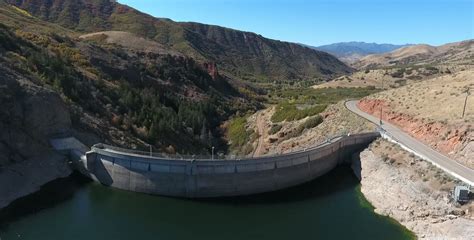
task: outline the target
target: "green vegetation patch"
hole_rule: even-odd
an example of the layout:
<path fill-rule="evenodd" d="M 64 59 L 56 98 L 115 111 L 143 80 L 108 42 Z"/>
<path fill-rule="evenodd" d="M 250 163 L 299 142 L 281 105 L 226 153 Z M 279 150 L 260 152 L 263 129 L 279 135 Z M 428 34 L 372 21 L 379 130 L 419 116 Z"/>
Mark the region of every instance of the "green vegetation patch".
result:
<path fill-rule="evenodd" d="M 327 105 L 318 105 L 303 109 L 298 109 L 296 105 L 288 102 L 285 102 L 280 104 L 276 106 L 276 111 L 271 118 L 272 122 L 293 121 L 302 119 L 306 117 L 311 116 L 318 114 L 322 112 L 326 109 Z"/>
<path fill-rule="evenodd" d="M 325 88 L 315 89 L 311 88 L 301 89 L 291 89 L 276 91 L 272 94 L 274 101 L 278 101 L 290 99 L 293 102 L 297 104 L 307 104 L 311 105 L 318 104 L 333 104 L 346 99 L 356 99 L 361 98 L 379 91 L 373 87 L 359 88 L 346 88 L 339 87 L 335 88 Z"/>
<path fill-rule="evenodd" d="M 247 130 L 246 127 L 247 122 L 246 117 L 236 117 L 231 120 L 228 129 L 228 137 L 231 143 L 230 147 L 234 152 L 238 152 L 246 154 L 250 153 L 253 149 L 252 144 L 251 146 L 252 139 L 254 135 L 254 131 Z"/>
<path fill-rule="evenodd" d="M 378 90 L 372 87 L 368 87 L 366 88 L 332 88 L 314 89 L 310 88 L 300 89 L 290 89 L 275 91 L 269 94 L 271 101 L 277 104 L 276 111 L 272 117 L 272 122 L 290 121 L 299 120 L 309 116 L 313 116 L 324 111 L 328 105 L 333 104 L 346 99 L 358 99 L 377 92 Z M 299 109 L 297 105 L 307 105 L 311 107 Z"/>
<path fill-rule="evenodd" d="M 285 140 L 300 136 L 306 129 L 310 129 L 316 127 L 323 122 L 323 118 L 319 115 L 309 118 L 308 119 L 286 135 L 285 134 L 284 140 Z"/>
<path fill-rule="evenodd" d="M 300 128 L 305 129 L 310 129 L 316 127 L 323 122 L 323 118 L 319 115 L 316 116 L 310 118 L 305 121 L 305 122 L 300 125 Z"/>
<path fill-rule="evenodd" d="M 269 135 L 271 135 L 275 134 L 281 130 L 282 129 L 282 125 L 274 124 L 276 125 L 272 125 L 271 129 L 268 132 Z"/>

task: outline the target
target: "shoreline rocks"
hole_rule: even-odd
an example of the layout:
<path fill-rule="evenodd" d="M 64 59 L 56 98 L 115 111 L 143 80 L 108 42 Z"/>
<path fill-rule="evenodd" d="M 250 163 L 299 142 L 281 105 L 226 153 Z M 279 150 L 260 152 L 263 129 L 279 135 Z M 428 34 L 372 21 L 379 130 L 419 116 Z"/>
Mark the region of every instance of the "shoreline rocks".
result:
<path fill-rule="evenodd" d="M 65 156 L 56 153 L 50 152 L 37 157 L 31 158 L 27 160 L 4 167 L 0 172 L 0 210 L 6 207 L 16 200 L 36 192 L 40 190 L 42 186 L 51 181 L 69 176 L 72 172 L 72 171 Z"/>
<path fill-rule="evenodd" d="M 437 169 L 432 169 L 430 165 L 422 160 L 418 160 L 387 142 L 379 140 L 360 154 L 361 176 L 361 190 L 365 197 L 374 207 L 376 213 L 391 217 L 412 231 L 421 239 L 474 239 L 474 215 L 472 211 L 474 202 L 461 207 L 453 202 L 450 196 L 450 187 L 456 184 L 451 180 L 445 180 L 445 176 L 437 175 Z"/>

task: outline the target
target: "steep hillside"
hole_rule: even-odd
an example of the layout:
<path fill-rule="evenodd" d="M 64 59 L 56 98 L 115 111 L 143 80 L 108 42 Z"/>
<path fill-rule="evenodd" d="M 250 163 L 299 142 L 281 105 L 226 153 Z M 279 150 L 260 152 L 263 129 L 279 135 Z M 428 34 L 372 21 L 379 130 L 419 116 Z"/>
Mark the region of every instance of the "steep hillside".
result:
<path fill-rule="evenodd" d="M 226 152 L 228 147 L 221 125 L 232 116 L 261 108 L 260 103 L 253 99 L 254 92 L 244 84 L 236 85 L 235 81 L 220 74 L 214 63 L 197 61 L 149 39 L 126 32 L 104 32 L 80 37 L 83 33 L 44 21 L 23 10 L 0 1 L 0 184 L 0 209 L 19 197 L 38 190 L 45 183 L 70 174 L 71 169 L 66 158 L 50 148 L 49 140 L 57 136 L 72 135 L 88 145 L 103 142 L 118 146 L 143 150 L 153 147 L 153 151 L 172 154 L 177 153 L 208 154 L 212 146 L 219 152 Z"/>
<path fill-rule="evenodd" d="M 354 63 L 353 66 L 359 69 L 407 65 L 424 65 L 428 64 L 437 65 L 449 65 L 451 64 L 472 66 L 474 63 L 474 40 L 461 41 L 463 42 L 452 43 L 436 47 L 428 45 L 415 45 L 402 48 L 388 53 L 372 55 L 367 56 Z"/>
<path fill-rule="evenodd" d="M 474 168 L 474 163 L 473 159 L 474 153 L 474 106 L 472 96 L 467 96 L 469 89 L 474 89 L 474 70 L 466 70 L 455 73 L 412 84 L 399 88 L 378 93 L 361 100 L 359 105 L 361 109 L 374 115 L 379 117 L 382 108 L 383 114 L 383 119 L 391 122 L 399 126 L 407 132 L 442 152 L 449 155 L 455 159 L 469 167 Z M 467 98 L 465 113 L 463 118 L 464 104 Z"/>
<path fill-rule="evenodd" d="M 92 139 L 85 137 L 84 141 L 91 144 L 101 141 L 128 147 L 144 147 L 146 142 L 164 151 L 172 152 L 206 152 L 212 144 L 223 151 L 227 149 L 221 134 L 220 123 L 238 111 L 244 112 L 256 108 L 258 104 L 252 98 L 242 94 L 231 84 L 229 79 L 221 75 L 212 63 L 200 63 L 191 58 L 162 49 L 158 43 L 151 44 L 149 48 L 129 48 L 130 42 L 119 41 L 124 33 L 113 33 L 114 38 L 110 41 L 101 34 L 84 38 L 75 38 L 80 35 L 53 24 L 44 22 L 15 7 L 3 5 L 0 8 L 0 18 L 5 25 L 0 25 L 0 63 L 8 72 L 12 82 L 23 78 L 30 79 L 27 84 L 17 84 L 21 89 L 32 84 L 59 95 L 71 116 L 72 127 L 62 131 L 57 127 L 58 132 L 82 133 L 77 137 L 95 135 Z M 144 43 L 148 40 L 125 33 L 127 40 Z M 1 87 L 13 92 L 12 85 L 2 83 Z M 50 134 L 43 134 L 40 141 L 46 142 Z M 38 124 L 48 120 L 45 116 Z M 49 113 L 55 115 L 53 107 Z M 34 112 L 36 114 L 48 112 Z"/>
<path fill-rule="evenodd" d="M 406 46 L 408 45 L 381 44 L 374 43 L 356 42 L 340 42 L 342 43 L 337 43 L 316 47 L 314 48 L 332 54 L 337 57 L 341 60 L 348 63 L 352 63 L 365 56 L 372 54 L 377 54 L 389 52 Z"/>
<path fill-rule="evenodd" d="M 152 41 L 128 32 L 118 31 L 105 31 L 103 32 L 98 32 L 87 34 L 82 35 L 79 37 L 80 39 L 96 41 L 102 41 L 103 43 L 120 45 L 121 46 L 132 50 L 146 52 L 151 53 L 164 54 L 168 54 L 177 56 L 180 55 L 178 52 L 167 49 L 165 46 L 154 41 Z"/>
<path fill-rule="evenodd" d="M 67 0 L 40 1 L 24 0 L 5 0 L 9 3 L 24 9 L 29 13 L 42 19 L 76 31 L 89 33 L 110 30 L 130 32 L 155 41 L 169 48 L 201 61 L 218 63 L 222 73 L 245 80 L 261 82 L 291 80 L 313 80 L 326 79 L 333 76 L 350 72 L 350 68 L 329 54 L 317 51 L 295 44 L 267 39 L 257 34 L 229 29 L 221 27 L 194 23 L 179 23 L 166 19 L 155 18 L 124 5 L 107 0 L 81 0 L 77 1 Z"/>
<path fill-rule="evenodd" d="M 72 123 L 68 108 L 58 93 L 47 87 L 42 86 L 39 79 L 25 72 L 19 68 L 20 62 L 26 60 L 16 53 L 21 52 L 21 46 L 32 49 L 28 43 L 18 38 L 11 32 L 6 30 L 4 25 L 0 25 L 0 138 L 0 208 L 4 207 L 17 198 L 38 190 L 41 185 L 60 177 L 64 177 L 70 174 L 66 159 L 59 154 L 51 150 L 48 143 L 49 136 L 70 131 Z"/>
<path fill-rule="evenodd" d="M 436 67 L 428 65 L 416 65 L 412 66 L 396 66 L 388 68 L 383 68 L 360 70 L 349 75 L 345 75 L 324 83 L 319 84 L 312 86 L 315 88 L 342 87 L 349 87 L 354 88 L 363 87 L 380 88 L 387 89 L 400 87 L 414 82 L 418 82 L 447 74 L 461 70 L 463 66 L 436 66 Z"/>

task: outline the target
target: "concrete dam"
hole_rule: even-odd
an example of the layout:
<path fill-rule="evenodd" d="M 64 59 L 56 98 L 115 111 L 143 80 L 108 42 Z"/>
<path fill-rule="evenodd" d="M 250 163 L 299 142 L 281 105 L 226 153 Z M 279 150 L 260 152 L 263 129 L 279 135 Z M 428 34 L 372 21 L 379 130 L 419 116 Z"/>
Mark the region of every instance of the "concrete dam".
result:
<path fill-rule="evenodd" d="M 85 152 L 72 149 L 68 149 L 78 170 L 87 176 L 104 185 L 124 190 L 166 196 L 192 198 L 203 198 L 248 195 L 279 190 L 305 183 L 325 174 L 346 161 L 351 159 L 352 154 L 363 149 L 380 135 L 376 133 L 365 133 L 336 137 L 324 143 L 309 149 L 284 154 L 243 159 L 174 159 L 134 153 L 129 150 L 112 147 L 104 144 L 95 144 L 90 151 Z"/>

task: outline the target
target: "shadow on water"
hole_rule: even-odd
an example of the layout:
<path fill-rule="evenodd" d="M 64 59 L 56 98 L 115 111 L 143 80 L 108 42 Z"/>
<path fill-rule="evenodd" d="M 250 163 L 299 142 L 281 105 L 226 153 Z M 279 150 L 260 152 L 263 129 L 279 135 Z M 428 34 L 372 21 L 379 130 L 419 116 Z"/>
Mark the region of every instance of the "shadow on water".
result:
<path fill-rule="evenodd" d="M 16 221 L 26 216 L 36 214 L 40 211 L 54 207 L 73 198 L 76 191 L 91 181 L 75 171 L 71 176 L 51 181 L 43 186 L 39 191 L 16 200 L 6 208 L 0 210 L 0 230 L 7 228 L 9 223 Z"/>
<path fill-rule="evenodd" d="M 349 167 L 344 165 L 336 168 L 323 176 L 304 184 L 297 186 L 272 192 L 265 193 L 246 196 L 218 198 L 196 199 L 190 199 L 167 197 L 161 197 L 171 199 L 194 202 L 208 203 L 218 205 L 237 205 L 260 204 L 264 205 L 303 201 L 326 196 L 348 189 L 354 188 L 359 183 L 353 175 L 352 171 Z M 45 209 L 52 208 L 73 198 L 77 190 L 93 182 L 75 171 L 71 176 L 50 182 L 41 187 L 40 191 L 21 198 L 15 201 L 7 207 L 0 211 L 0 229 L 8 228 L 8 224 L 29 215 L 33 215 Z M 118 190 L 114 189 L 114 191 L 124 191 Z"/>

